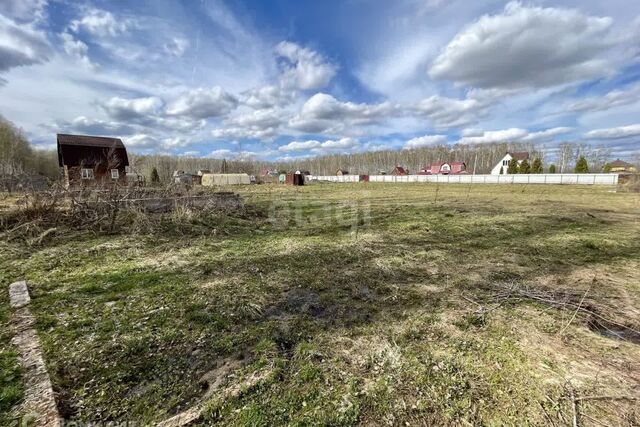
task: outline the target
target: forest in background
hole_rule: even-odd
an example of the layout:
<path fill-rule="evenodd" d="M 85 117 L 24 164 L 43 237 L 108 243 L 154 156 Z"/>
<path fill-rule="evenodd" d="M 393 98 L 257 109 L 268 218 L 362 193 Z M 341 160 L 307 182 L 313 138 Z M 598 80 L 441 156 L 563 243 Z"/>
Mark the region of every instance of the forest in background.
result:
<path fill-rule="evenodd" d="M 174 170 L 194 173 L 201 169 L 207 169 L 216 172 L 259 174 L 266 169 L 281 171 L 305 170 L 315 175 L 334 175 L 339 168 L 353 174 L 372 174 L 389 173 L 397 166 L 402 166 L 415 175 L 425 166 L 435 162 L 465 161 L 469 173 L 488 174 L 507 151 L 529 151 L 531 163 L 537 157 L 541 158 L 545 172 L 552 163 L 546 161 L 544 154 L 535 144 L 509 142 L 478 145 L 449 145 L 425 147 L 407 150 L 388 150 L 346 154 L 327 155 L 287 161 L 274 161 L 221 159 L 163 155 L 140 155 L 129 151 L 130 169 L 150 179 L 152 169 L 157 169 L 160 181 L 169 182 Z M 10 122 L 0 117 L 0 176 L 13 176 L 27 174 L 42 175 L 55 180 L 60 174 L 55 150 L 37 150 L 32 147 L 24 133 Z M 572 172 L 579 157 L 584 156 L 587 160 L 590 172 L 600 172 L 607 162 L 613 160 L 611 150 L 604 147 L 595 147 L 582 143 L 566 142 L 559 144 L 554 161 L 556 172 Z M 640 156 L 633 161 L 640 163 Z"/>

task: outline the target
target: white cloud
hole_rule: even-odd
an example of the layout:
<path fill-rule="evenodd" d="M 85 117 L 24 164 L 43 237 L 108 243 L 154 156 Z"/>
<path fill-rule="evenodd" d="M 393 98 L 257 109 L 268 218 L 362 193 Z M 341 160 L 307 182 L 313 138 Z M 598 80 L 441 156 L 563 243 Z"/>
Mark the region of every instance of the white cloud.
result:
<path fill-rule="evenodd" d="M 563 110 L 575 112 L 600 111 L 606 110 L 617 107 L 637 103 L 640 99 L 640 85 L 636 85 L 626 89 L 618 90 L 620 89 L 613 90 L 601 96 L 587 97 L 570 102 Z"/>
<path fill-rule="evenodd" d="M 286 152 L 311 151 L 317 154 L 324 154 L 334 152 L 347 152 L 360 146 L 359 142 L 355 139 L 347 137 L 336 140 L 328 140 L 321 142 L 316 140 L 298 141 L 293 141 L 286 145 L 279 147 L 279 151 Z"/>
<path fill-rule="evenodd" d="M 78 39 L 74 38 L 74 36 L 67 32 L 63 32 L 60 36 L 63 42 L 63 48 L 65 52 L 69 55 L 79 59 L 82 64 L 89 68 L 94 68 L 95 66 L 91 61 L 88 56 L 88 47 L 85 43 Z"/>
<path fill-rule="evenodd" d="M 132 22 L 128 19 L 116 18 L 111 12 L 93 8 L 88 10 L 84 16 L 80 19 L 73 20 L 69 26 L 75 33 L 83 29 L 92 34 L 100 36 L 116 36 L 127 31 Z"/>
<path fill-rule="evenodd" d="M 337 67 L 329 62 L 321 54 L 292 42 L 284 41 L 278 44 L 275 49 L 276 53 L 281 57 L 286 59 L 286 63 L 283 70 L 283 81 L 302 90 L 315 89 L 326 86 L 336 73 Z"/>
<path fill-rule="evenodd" d="M 447 137 L 444 135 L 424 135 L 426 136 L 416 137 L 411 139 L 404 145 L 404 149 L 412 149 L 429 146 L 442 145 L 447 143 Z"/>
<path fill-rule="evenodd" d="M 541 131 L 530 133 L 521 139 L 524 141 L 537 142 L 547 141 L 552 139 L 556 136 L 569 133 L 574 129 L 570 127 L 556 127 Z"/>
<path fill-rule="evenodd" d="M 545 87 L 600 76 L 609 71 L 610 63 L 603 57 L 603 53 L 617 42 L 611 33 L 612 19 L 607 17 L 589 17 L 576 10 L 557 8 L 527 7 L 518 2 L 510 2 L 501 14 L 483 16 L 456 35 L 433 62 L 428 73 L 434 79 L 444 79 L 481 88 L 504 87 L 508 88 Z"/>
<path fill-rule="evenodd" d="M 440 129 L 445 129 L 468 125 L 477 122 L 479 117 L 485 116 L 491 103 L 486 101 L 473 98 L 457 99 L 434 95 L 415 104 L 413 107 L 414 112 L 419 116 L 423 116 L 430 120 L 435 128 Z"/>
<path fill-rule="evenodd" d="M 378 122 L 384 118 L 396 114 L 399 107 L 394 104 L 387 102 L 376 104 L 359 104 L 351 102 L 340 102 L 332 96 L 324 93 L 317 93 L 307 100 L 303 106 L 299 115 L 295 116 L 289 123 L 292 128 L 308 132 L 336 132 L 346 127 L 368 125 Z"/>
<path fill-rule="evenodd" d="M 84 116 L 79 116 L 70 121 L 59 121 L 52 125 L 46 125 L 45 128 L 55 133 L 75 133 L 106 136 L 115 136 L 132 134 L 136 131 L 131 125 L 91 118 Z"/>
<path fill-rule="evenodd" d="M 117 97 L 113 97 L 102 106 L 109 115 L 109 116 L 117 120 L 122 120 L 124 121 L 133 120 L 137 118 L 145 118 L 151 115 L 156 115 L 160 113 L 164 103 L 160 98 L 152 96 L 153 97 L 147 97 L 128 99 Z"/>
<path fill-rule="evenodd" d="M 318 147 L 324 151 L 337 150 L 346 150 L 351 149 L 358 146 L 359 142 L 353 138 L 345 137 L 347 138 L 342 138 L 338 140 L 328 140 L 322 143 L 320 147 Z"/>
<path fill-rule="evenodd" d="M 270 140 L 277 135 L 280 127 L 284 120 L 283 114 L 280 110 L 274 109 L 268 109 L 264 110 L 255 110 L 245 114 L 225 120 L 225 127 L 213 130 L 211 136 L 221 139 L 253 139 Z"/>
<path fill-rule="evenodd" d="M 182 95 L 171 104 L 167 110 L 168 114 L 173 115 L 186 116 L 194 118 L 204 119 L 214 117 L 224 116 L 237 107 L 238 103 L 238 99 L 218 86 L 208 89 L 202 88 L 191 90 Z"/>
<path fill-rule="evenodd" d="M 592 130 L 586 133 L 585 137 L 589 139 L 619 139 L 633 137 L 640 137 L 640 124 L 634 124 L 632 125 L 624 126 Z"/>
<path fill-rule="evenodd" d="M 250 161 L 255 159 L 260 154 L 255 152 L 245 151 L 234 151 L 227 149 L 218 149 L 208 153 L 207 157 L 218 159 L 231 159 L 239 161 Z"/>
<path fill-rule="evenodd" d="M 321 147 L 322 143 L 316 140 L 309 140 L 307 141 L 293 141 L 286 145 L 278 147 L 280 151 L 288 152 L 295 151 L 304 151 Z"/>
<path fill-rule="evenodd" d="M 190 47 L 190 43 L 187 39 L 180 37 L 174 37 L 163 46 L 165 51 L 171 55 L 178 58 L 182 57 L 186 51 Z"/>
<path fill-rule="evenodd" d="M 292 102 L 295 98 L 295 91 L 285 89 L 277 85 L 269 85 L 258 88 L 254 88 L 244 92 L 241 99 L 242 103 L 252 108 L 259 109 L 263 109 L 272 108 L 278 106 L 282 106 Z"/>
<path fill-rule="evenodd" d="M 47 0 L 0 0 L 0 14 L 20 20 L 29 21 L 40 20 L 44 18 L 45 11 L 47 4 Z"/>
<path fill-rule="evenodd" d="M 462 144 L 493 143 L 502 142 L 511 142 L 523 139 L 525 137 L 530 133 L 527 130 L 518 128 L 510 128 L 510 129 L 494 131 L 486 131 L 480 136 L 474 136 L 462 137 L 458 142 Z"/>
<path fill-rule="evenodd" d="M 6 71 L 12 68 L 42 63 L 48 61 L 49 57 L 52 53 L 51 48 L 44 34 L 36 29 L 30 24 L 19 24 L 1 15 L 0 16 L 0 72 Z"/>
<path fill-rule="evenodd" d="M 134 134 L 136 135 L 129 136 L 123 139 L 123 141 L 127 147 L 136 148 L 155 148 L 160 146 L 159 141 L 153 137 L 147 134 Z"/>
<path fill-rule="evenodd" d="M 556 127 L 540 131 L 533 132 L 520 128 L 513 128 L 502 130 L 480 132 L 482 131 L 475 130 L 468 132 L 462 132 L 462 138 L 459 139 L 458 143 L 463 144 L 502 143 L 500 142 L 543 142 L 552 140 L 554 137 L 571 132 L 574 128 L 566 127 Z"/>

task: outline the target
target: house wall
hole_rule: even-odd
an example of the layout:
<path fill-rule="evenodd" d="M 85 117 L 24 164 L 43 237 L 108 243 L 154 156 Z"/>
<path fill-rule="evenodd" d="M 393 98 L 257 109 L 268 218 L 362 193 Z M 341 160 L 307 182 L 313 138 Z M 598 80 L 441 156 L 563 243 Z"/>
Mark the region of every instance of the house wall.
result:
<path fill-rule="evenodd" d="M 82 179 L 81 174 L 82 166 L 71 166 L 63 165 L 65 184 L 68 186 L 86 186 L 99 185 L 108 182 L 116 182 L 126 184 L 126 170 L 124 166 L 118 168 L 119 173 L 119 177 L 116 181 L 111 178 L 111 169 L 101 168 L 92 168 L 94 172 L 94 179 Z"/>
<path fill-rule="evenodd" d="M 506 154 L 494 167 L 489 174 L 494 175 L 500 175 L 500 170 L 502 167 L 502 174 L 505 175 L 507 174 L 508 165 L 504 166 L 503 167 L 503 163 L 506 159 L 507 162 L 511 160 L 512 156 L 510 154 Z"/>

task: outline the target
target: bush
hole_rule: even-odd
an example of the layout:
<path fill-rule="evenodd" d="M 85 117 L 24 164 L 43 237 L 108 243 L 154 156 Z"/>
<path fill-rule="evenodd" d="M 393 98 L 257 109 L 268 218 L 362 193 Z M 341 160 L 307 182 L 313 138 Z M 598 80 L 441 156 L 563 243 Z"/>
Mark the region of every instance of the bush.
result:
<path fill-rule="evenodd" d="M 523 174 L 528 174 L 531 172 L 531 168 L 527 159 L 524 159 L 520 165 L 519 164 L 519 168 L 518 173 Z"/>
<path fill-rule="evenodd" d="M 575 173 L 588 173 L 589 169 L 587 161 L 585 157 L 586 156 L 580 156 L 576 164 L 575 169 Z"/>
<path fill-rule="evenodd" d="M 556 168 L 555 164 L 551 164 L 549 167 L 548 171 L 551 175 L 552 174 L 556 173 Z"/>
<path fill-rule="evenodd" d="M 543 172 L 543 168 L 541 159 L 539 157 L 534 160 L 534 161 L 531 168 L 531 173 L 539 174 Z"/>
<path fill-rule="evenodd" d="M 517 174 L 519 169 L 518 167 L 518 163 L 516 159 L 512 158 L 509 162 L 507 172 L 507 174 Z"/>

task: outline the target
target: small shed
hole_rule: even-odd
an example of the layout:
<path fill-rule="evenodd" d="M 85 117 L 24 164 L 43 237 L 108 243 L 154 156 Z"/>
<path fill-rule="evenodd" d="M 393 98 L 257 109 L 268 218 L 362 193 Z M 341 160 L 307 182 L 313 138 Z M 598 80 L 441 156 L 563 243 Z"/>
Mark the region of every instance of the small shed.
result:
<path fill-rule="evenodd" d="M 202 177 L 202 185 L 205 186 L 228 185 L 247 185 L 251 183 L 249 174 L 203 174 Z"/>
<path fill-rule="evenodd" d="M 396 166 L 392 172 L 391 174 L 395 176 L 405 176 L 409 174 L 408 171 L 408 170 L 401 166 Z"/>

